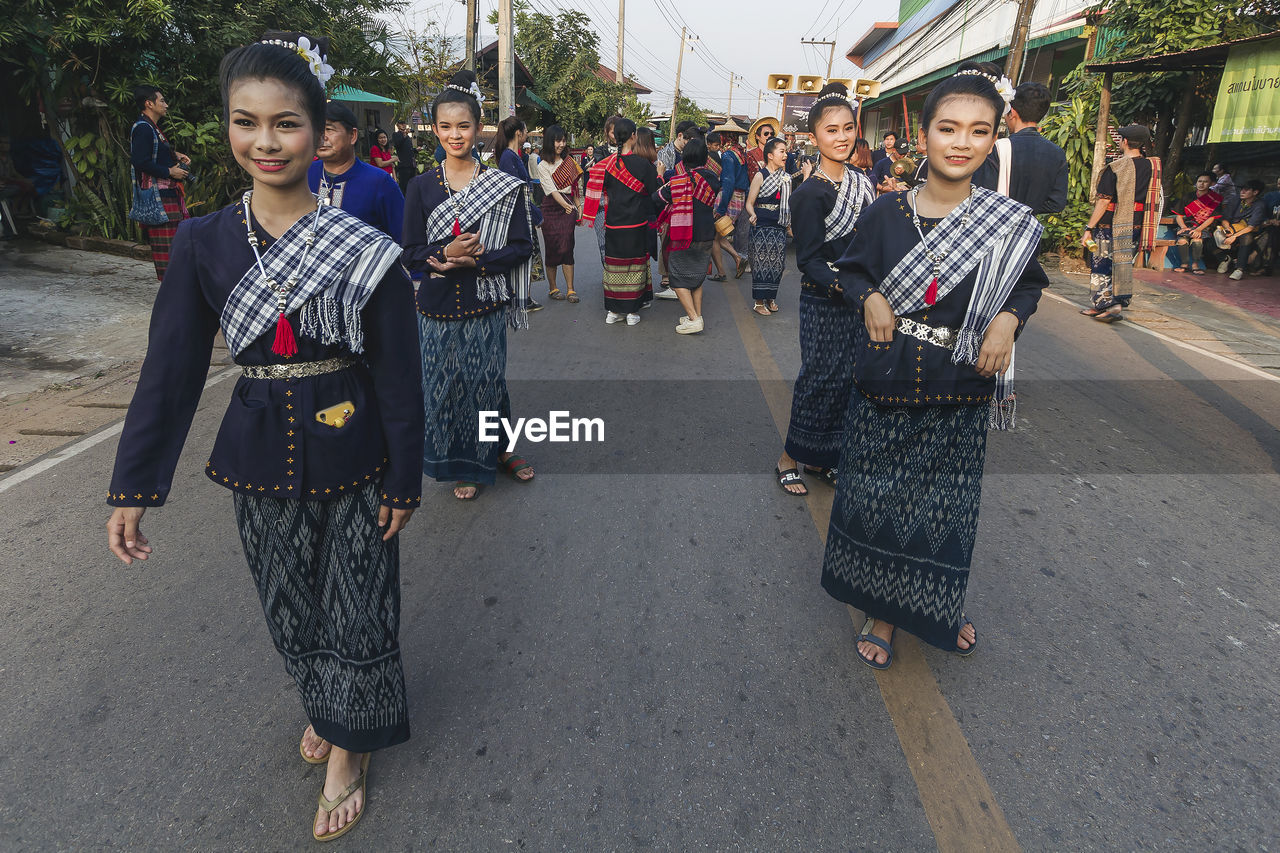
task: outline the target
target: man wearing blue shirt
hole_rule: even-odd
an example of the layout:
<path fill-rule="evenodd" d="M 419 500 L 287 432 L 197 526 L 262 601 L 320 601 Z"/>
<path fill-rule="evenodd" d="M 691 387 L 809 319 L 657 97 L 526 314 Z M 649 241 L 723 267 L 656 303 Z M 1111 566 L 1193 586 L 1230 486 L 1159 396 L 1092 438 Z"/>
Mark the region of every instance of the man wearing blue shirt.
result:
<path fill-rule="evenodd" d="M 717 216 L 730 215 L 734 220 L 735 229 L 730 239 L 717 237 L 717 245 L 730 253 L 736 261 L 735 278 L 740 278 L 748 267 L 749 223 L 745 203 L 752 175 L 745 152 L 739 144 L 739 136 L 747 132 L 730 116 L 726 123 L 716 128 L 724 147 L 721 157 L 721 173 L 722 193 L 715 212 Z"/>
<path fill-rule="evenodd" d="M 394 178 L 384 171 L 356 158 L 355 147 L 359 134 L 356 117 L 349 108 L 332 101 L 326 105 L 326 123 L 317 155 L 319 159 L 310 165 L 308 179 L 311 190 L 328 199 L 328 203 L 350 213 L 400 242 L 405 198 Z"/>

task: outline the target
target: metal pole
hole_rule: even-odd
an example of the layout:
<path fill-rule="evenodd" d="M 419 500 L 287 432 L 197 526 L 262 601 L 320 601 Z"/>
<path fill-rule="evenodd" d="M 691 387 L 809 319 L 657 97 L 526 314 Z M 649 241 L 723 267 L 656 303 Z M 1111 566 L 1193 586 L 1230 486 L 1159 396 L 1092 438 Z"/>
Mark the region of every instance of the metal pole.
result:
<path fill-rule="evenodd" d="M 681 39 L 677 62 L 673 107 L 670 122 L 669 139 L 675 139 L 675 130 L 677 123 L 677 113 L 680 96 L 680 80 L 682 68 L 683 55 L 685 51 L 686 28 L 682 26 L 681 35 Z"/>
<path fill-rule="evenodd" d="M 501 119 L 515 114 L 515 84 L 513 0 L 499 0 L 498 7 L 498 113 Z"/>

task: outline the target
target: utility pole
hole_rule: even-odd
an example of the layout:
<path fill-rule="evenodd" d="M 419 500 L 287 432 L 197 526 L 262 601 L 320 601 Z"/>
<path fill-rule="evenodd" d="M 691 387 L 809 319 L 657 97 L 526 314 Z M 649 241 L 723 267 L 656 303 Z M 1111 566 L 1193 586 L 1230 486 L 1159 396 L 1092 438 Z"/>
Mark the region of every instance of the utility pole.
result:
<path fill-rule="evenodd" d="M 1032 16 L 1034 10 L 1035 0 L 1020 0 L 1016 18 L 1011 46 L 1006 60 L 1005 71 L 1004 75 L 1016 86 L 1019 82 Z"/>
<path fill-rule="evenodd" d="M 755 116 L 758 120 L 761 116 L 761 112 L 763 97 L 764 93 L 763 90 L 758 90 L 757 108 Z"/>
<path fill-rule="evenodd" d="M 498 106 L 499 122 L 506 117 L 515 115 L 515 81 L 513 0 L 498 0 Z"/>
<path fill-rule="evenodd" d="M 683 56 L 685 52 L 686 40 L 696 40 L 697 36 L 687 36 L 686 28 L 682 26 L 680 47 L 677 62 L 674 92 L 674 98 L 669 130 L 668 139 L 675 139 L 677 120 L 677 113 L 680 97 L 680 84 Z"/>
<path fill-rule="evenodd" d="M 729 90 L 728 101 L 726 109 L 726 123 L 732 120 L 732 104 L 733 90 L 736 76 L 733 72 L 729 72 Z"/>
<path fill-rule="evenodd" d="M 465 47 L 465 69 L 476 72 L 475 41 L 475 31 L 474 22 L 478 13 L 478 0 L 466 0 Z"/>
<path fill-rule="evenodd" d="M 802 39 L 800 43 L 810 45 L 820 45 L 829 47 L 829 56 L 827 66 L 826 75 L 828 78 L 831 76 L 834 57 L 834 52 L 836 44 L 835 40 L 822 40 Z"/>
<path fill-rule="evenodd" d="M 616 69 L 615 82 L 619 84 L 624 84 L 624 29 L 625 7 L 625 0 L 619 0 L 618 11 L 617 64 Z"/>

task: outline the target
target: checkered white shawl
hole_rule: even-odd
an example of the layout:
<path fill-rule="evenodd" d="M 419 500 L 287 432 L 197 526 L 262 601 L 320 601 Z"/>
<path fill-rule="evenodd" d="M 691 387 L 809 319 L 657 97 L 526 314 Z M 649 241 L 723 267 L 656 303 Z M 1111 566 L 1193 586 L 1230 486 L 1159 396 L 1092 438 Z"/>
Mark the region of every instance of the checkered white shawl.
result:
<path fill-rule="evenodd" d="M 285 315 L 299 311 L 299 333 L 325 344 L 343 343 L 355 354 L 364 350 L 360 313 L 388 269 L 398 260 L 402 248 L 391 238 L 349 213 L 327 205 L 320 208 L 317 234 L 309 255 L 309 267 L 302 271 L 302 278 L 288 296 Z M 275 292 L 263 282 L 256 262 L 247 270 L 230 295 L 221 315 L 221 327 L 230 352 L 236 356 L 254 341 L 275 328 L 279 312 Z M 292 225 L 261 257 L 267 276 L 282 283 L 296 273 L 315 214 L 309 212 Z"/>
<path fill-rule="evenodd" d="M 790 197 L 792 180 L 784 168 L 771 172 L 762 167 L 761 171 L 762 179 L 761 187 L 758 191 L 758 198 L 767 198 L 780 194 L 779 211 L 779 226 L 785 228 L 791 224 Z"/>
<path fill-rule="evenodd" d="M 482 169 L 465 190 L 453 193 L 459 209 L 448 201 L 438 204 L 427 217 L 426 234 L 428 242 L 447 242 L 453 239 L 453 227 L 456 215 L 463 232 L 478 233 L 480 244 L 490 251 L 507 245 L 511 218 L 518 204 L 528 204 L 526 183 L 507 173 L 495 168 Z M 477 298 L 481 301 L 495 303 L 511 300 L 507 316 L 508 323 L 512 329 L 528 329 L 528 310 L 532 265 L 531 254 L 506 273 L 477 277 Z"/>
<path fill-rule="evenodd" d="M 831 242 L 847 235 L 852 231 L 863 208 L 874 200 L 874 191 L 869 179 L 861 172 L 851 167 L 846 166 L 845 174 L 837 191 L 837 198 L 832 210 L 824 219 L 825 242 Z"/>
<path fill-rule="evenodd" d="M 1007 300 L 1022 273 L 1036 253 L 1043 228 L 1027 206 L 995 192 L 974 187 L 968 226 L 961 222 L 966 205 L 959 205 L 932 231 L 931 244 L 946 253 L 939 278 L 938 300 L 942 299 L 976 267 L 976 283 L 952 357 L 953 363 L 976 364 L 986 329 Z M 879 289 L 899 317 L 926 308 L 925 296 L 934 275 L 923 244 L 918 242 L 881 282 Z M 1014 427 L 1013 361 L 999 378 L 989 426 L 1000 431 Z"/>

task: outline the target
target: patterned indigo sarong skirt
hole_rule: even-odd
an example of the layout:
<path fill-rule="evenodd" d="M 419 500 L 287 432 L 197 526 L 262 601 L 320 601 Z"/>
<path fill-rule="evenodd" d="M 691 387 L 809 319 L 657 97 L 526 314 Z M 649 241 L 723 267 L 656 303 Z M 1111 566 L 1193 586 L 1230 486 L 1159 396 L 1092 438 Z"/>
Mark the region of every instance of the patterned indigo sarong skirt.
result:
<path fill-rule="evenodd" d="M 859 317 L 842 299 L 832 299 L 817 293 L 808 286 L 802 286 L 799 309 L 801 365 L 795 384 L 785 450 L 796 461 L 813 467 L 830 468 L 838 466 L 841 451 L 844 419 L 853 383 L 854 348 L 853 343 Z"/>
<path fill-rule="evenodd" d="M 860 610 L 868 616 L 888 622 L 941 649 L 955 652 L 977 528 L 989 412 L 988 406 L 880 407 L 855 390 L 849 404 L 844 444 L 823 565 L 822 586 L 831 596 Z"/>
<path fill-rule="evenodd" d="M 701 287 L 705 279 L 710 258 L 710 251 L 714 241 L 692 242 L 686 250 L 672 251 L 668 254 L 667 268 L 671 287 L 695 290 Z"/>
<path fill-rule="evenodd" d="M 1111 227 L 1100 227 L 1094 230 L 1093 236 L 1098 245 L 1098 250 L 1087 253 L 1090 269 L 1091 304 L 1094 309 L 1100 312 L 1117 305 L 1128 308 L 1132 298 L 1132 293 L 1115 293 L 1113 272 L 1115 263 L 1134 263 L 1133 257 L 1126 260 L 1114 258 L 1113 234 Z"/>
<path fill-rule="evenodd" d="M 501 441 L 480 442 L 479 415 L 480 411 L 496 411 L 503 418 L 511 418 L 511 409 L 505 377 L 507 346 L 505 308 L 469 319 L 445 321 L 418 315 L 423 363 L 426 434 L 424 453 L 424 475 L 440 482 L 471 482 L 489 485 L 494 484 Z"/>
<path fill-rule="evenodd" d="M 786 229 L 775 225 L 764 225 L 751 227 L 750 244 L 750 262 L 752 277 L 752 296 L 754 300 L 769 300 L 776 299 L 786 260 L 787 236 Z"/>
<path fill-rule="evenodd" d="M 317 735 L 343 749 L 361 753 L 388 747 L 409 739 L 405 682 L 398 641 L 400 599 L 398 538 L 383 543 L 377 523 L 380 484 L 376 482 L 328 501 L 302 501 L 234 493 L 234 504 L 238 529 L 274 643 L 298 688 L 306 714 Z"/>

